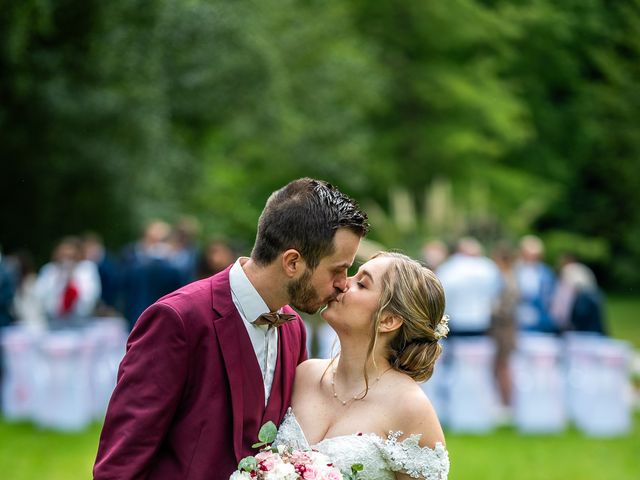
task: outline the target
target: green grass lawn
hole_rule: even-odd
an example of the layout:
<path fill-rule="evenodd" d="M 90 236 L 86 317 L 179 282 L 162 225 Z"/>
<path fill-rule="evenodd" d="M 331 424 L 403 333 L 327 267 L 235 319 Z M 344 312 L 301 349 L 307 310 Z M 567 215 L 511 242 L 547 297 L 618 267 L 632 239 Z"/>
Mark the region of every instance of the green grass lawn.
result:
<path fill-rule="evenodd" d="M 91 471 L 97 448 L 101 425 L 96 424 L 86 431 L 81 433 L 67 434 L 40 430 L 29 423 L 8 423 L 0 420 L 0 478 L 10 480 L 79 480 L 91 478 Z"/>
<path fill-rule="evenodd" d="M 522 436 L 512 429 L 502 429 L 488 436 L 467 436 L 448 434 L 447 439 L 452 465 L 449 480 L 640 480 L 640 416 L 636 416 L 634 432 L 629 437 L 612 439 L 590 439 L 572 430 L 557 436 Z M 41 431 L 26 423 L 12 424 L 0 421 L 0 478 L 11 480 L 71 480 L 90 479 L 100 428 L 97 424 L 81 434 L 64 434 Z"/>
<path fill-rule="evenodd" d="M 591 439 L 572 429 L 558 436 L 522 436 L 512 429 L 505 428 L 486 436 L 468 436 L 448 434 L 447 439 L 452 465 L 449 480 L 640 480 L 640 415 L 636 415 L 634 431 L 628 437 L 612 439 Z M 100 430 L 100 424 L 93 424 L 87 431 L 76 434 L 63 434 L 39 430 L 30 423 L 11 424 L 0 420 L 0 478 L 8 480 L 63 480 L 90 479 Z M 608 321 L 613 336 L 631 341 L 636 349 L 640 348 L 640 298 L 610 297 L 607 302 Z"/>
<path fill-rule="evenodd" d="M 588 438 L 574 430 L 555 436 L 526 436 L 520 435 L 512 429 L 502 429 L 490 435 L 479 437 L 446 435 L 451 462 L 450 480 L 624 480 L 640 480 L 640 416 L 636 416 L 635 427 L 633 434 L 625 438 L 605 439 Z"/>

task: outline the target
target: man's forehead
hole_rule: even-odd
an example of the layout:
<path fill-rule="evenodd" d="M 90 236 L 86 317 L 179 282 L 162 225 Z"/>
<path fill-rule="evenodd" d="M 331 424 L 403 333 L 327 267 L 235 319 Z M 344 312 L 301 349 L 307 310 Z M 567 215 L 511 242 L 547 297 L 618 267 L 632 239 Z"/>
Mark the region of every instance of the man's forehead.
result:
<path fill-rule="evenodd" d="M 335 270 L 342 269 L 346 269 L 350 268 L 353 263 L 350 258 L 345 258 L 344 255 L 339 256 L 335 254 L 328 256 L 321 259 L 320 264 L 326 267 L 326 268 Z"/>
<path fill-rule="evenodd" d="M 360 242 L 360 237 L 347 229 L 341 228 L 336 233 L 333 240 L 333 249 L 332 253 L 320 259 L 320 265 L 324 268 L 332 270 L 341 270 L 350 268 L 354 261 Z"/>

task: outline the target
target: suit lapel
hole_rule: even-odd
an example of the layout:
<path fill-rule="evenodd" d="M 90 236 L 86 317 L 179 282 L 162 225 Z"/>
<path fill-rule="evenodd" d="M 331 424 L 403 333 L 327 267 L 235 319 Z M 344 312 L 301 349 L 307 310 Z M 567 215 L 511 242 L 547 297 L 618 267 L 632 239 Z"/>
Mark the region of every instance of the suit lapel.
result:
<path fill-rule="evenodd" d="M 212 307 L 220 316 L 213 321 L 214 326 L 221 351 L 230 388 L 233 423 L 233 447 L 238 461 L 244 456 L 243 439 L 245 402 L 249 400 L 244 398 L 243 375 L 245 368 L 244 364 L 247 353 L 247 348 L 241 340 L 248 336 L 241 319 L 234 305 L 231 296 L 229 282 L 229 268 L 212 278 Z M 254 381 L 245 377 L 244 381 Z M 250 348 L 250 340 L 246 338 Z"/>
<path fill-rule="evenodd" d="M 214 324 L 220 348 L 222 352 L 225 367 L 230 388 L 233 419 L 233 443 L 236 456 L 239 457 L 242 453 L 243 415 L 243 407 L 244 403 L 242 381 L 239 374 L 242 370 L 241 348 L 237 339 L 238 334 L 235 327 L 235 323 L 232 318 L 224 317 L 220 317 L 214 321 Z"/>

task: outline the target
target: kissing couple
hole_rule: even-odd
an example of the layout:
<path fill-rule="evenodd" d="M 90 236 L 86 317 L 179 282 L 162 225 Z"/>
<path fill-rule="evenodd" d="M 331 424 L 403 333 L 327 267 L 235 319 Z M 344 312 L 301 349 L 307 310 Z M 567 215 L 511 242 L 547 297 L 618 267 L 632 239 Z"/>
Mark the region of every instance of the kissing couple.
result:
<path fill-rule="evenodd" d="M 448 478 L 449 461 L 438 417 L 418 383 L 430 378 L 441 348 L 437 340 L 447 334 L 444 291 L 435 274 L 419 263 L 399 253 L 381 252 L 362 265 L 354 277 L 347 276 L 362 238 L 368 231 L 367 217 L 353 200 L 325 181 L 301 177 L 271 194 L 259 219 L 256 240 L 249 258 L 242 257 L 221 273 L 190 284 L 162 298 L 143 312 L 128 338 L 126 353 L 119 367 L 117 383 L 106 414 L 93 473 L 94 480 L 160 479 L 165 480 L 227 480 L 243 457 L 257 453 L 252 447 L 262 425 L 270 420 L 280 427 L 275 443 L 317 450 L 327 455 L 338 468 L 347 468 L 355 463 L 363 464 L 362 478 L 376 480 L 419 478 L 430 480 Z M 307 360 L 305 324 L 291 307 L 313 314 L 326 305 L 320 316 L 337 332 L 341 353 L 331 360 Z"/>

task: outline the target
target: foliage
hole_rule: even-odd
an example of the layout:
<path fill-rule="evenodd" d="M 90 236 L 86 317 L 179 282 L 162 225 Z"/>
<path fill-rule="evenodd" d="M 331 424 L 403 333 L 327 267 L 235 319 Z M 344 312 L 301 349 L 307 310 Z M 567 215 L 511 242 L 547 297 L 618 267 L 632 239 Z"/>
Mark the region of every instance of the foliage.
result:
<path fill-rule="evenodd" d="M 154 29 L 161 2 L 145 2 L 145 7 L 128 1 L 102 2 L 91 1 L 83 2 L 28 0 L 24 2 L 10 2 L 2 9 L 0 27 L 3 47 L 0 66 L 4 72 L 0 89 L 5 100 L 0 108 L 0 142 L 4 159 L 0 202 L 16 206 L 2 209 L 1 224 L 11 226 L 4 230 L 2 241 L 9 247 L 28 246 L 42 256 L 56 237 L 83 229 L 93 229 L 103 232 L 110 242 L 122 241 L 131 233 L 137 212 L 129 206 L 149 196 L 152 186 L 172 171 L 170 161 L 156 161 L 158 153 L 172 150 L 171 142 L 166 141 L 166 118 L 161 115 L 166 103 L 155 79 L 158 69 L 159 49 L 155 47 Z"/>
<path fill-rule="evenodd" d="M 640 311 L 640 302 L 637 297 L 629 296 L 617 296 L 611 295 L 606 298 L 606 318 L 608 331 L 612 337 L 626 340 L 630 342 L 636 350 L 640 350 L 640 322 L 637 321 L 637 312 Z"/>
<path fill-rule="evenodd" d="M 258 435 L 258 440 L 260 441 L 252 445 L 252 448 L 261 448 L 270 445 L 274 442 L 277 435 L 277 428 L 275 424 L 271 421 L 264 423 L 260 429 Z"/>
<path fill-rule="evenodd" d="M 422 247 L 426 240 L 441 239 L 452 246 L 461 236 L 474 235 L 488 247 L 517 235 L 523 235 L 532 229 L 535 223 L 553 200 L 555 192 L 552 187 L 541 185 L 536 189 L 536 182 L 523 175 L 512 174 L 510 183 L 505 182 L 503 190 L 497 181 L 490 188 L 495 177 L 484 180 L 469 179 L 453 181 L 437 177 L 425 188 L 421 198 L 411 194 L 407 188 L 396 186 L 389 190 L 388 212 L 379 204 L 371 200 L 365 203 L 365 209 L 368 213 L 375 237 L 380 243 L 379 249 L 398 249 L 418 258 Z M 581 254 L 586 253 L 585 260 L 600 260 L 607 248 L 594 239 L 581 237 L 559 231 L 557 236 L 548 238 L 555 240 L 552 258 L 568 250 Z M 585 248 L 579 248 L 572 242 L 580 238 Z M 558 242 L 564 251 L 557 247 Z"/>
<path fill-rule="evenodd" d="M 517 81 L 522 93 L 522 100 L 532 115 L 535 135 L 510 156 L 509 164 L 545 177 L 561 186 L 557 200 L 536 225 L 539 230 L 565 230 L 584 237 L 597 237 L 613 255 L 600 257 L 599 276 L 609 285 L 640 285 L 640 275 L 629 268 L 629 264 L 638 264 L 638 243 L 632 236 L 639 232 L 640 214 L 634 205 L 640 185 L 640 125 L 637 116 L 640 92 L 637 87 L 640 76 L 638 61 L 640 57 L 640 3 L 636 0 L 612 3 L 601 0 L 582 1 L 574 0 L 565 2 L 542 1 L 528 4 L 523 8 L 514 7 L 510 2 L 497 2 L 510 18 L 522 24 L 521 36 L 513 41 L 516 47 L 509 72 Z"/>
<path fill-rule="evenodd" d="M 622 289 L 640 287 L 640 210 L 634 207 L 640 199 L 640 0 L 566 0 L 453 0 L 445 2 L 246 0 L 126 0 L 73 2 L 69 0 L 5 0 L 0 11 L 0 154 L 3 158 L 0 192 L 2 232 L 0 242 L 6 251 L 26 246 L 44 259 L 56 237 L 91 229 L 102 233 L 114 248 L 131 239 L 144 221 L 160 216 L 172 221 L 184 212 L 199 217 L 207 235 L 222 234 L 251 244 L 257 217 L 269 193 L 293 178 L 306 175 L 327 179 L 371 207 L 372 216 L 381 219 L 370 234 L 373 241 L 414 251 L 425 235 L 452 236 L 472 233 L 489 242 L 496 237 L 538 233 L 550 242 L 550 251 L 572 249 L 588 258 L 605 285 Z M 443 218 L 428 218 L 438 197 L 450 207 Z M 396 213 L 410 223 L 393 225 Z M 404 213 L 393 202 L 403 197 Z"/>

